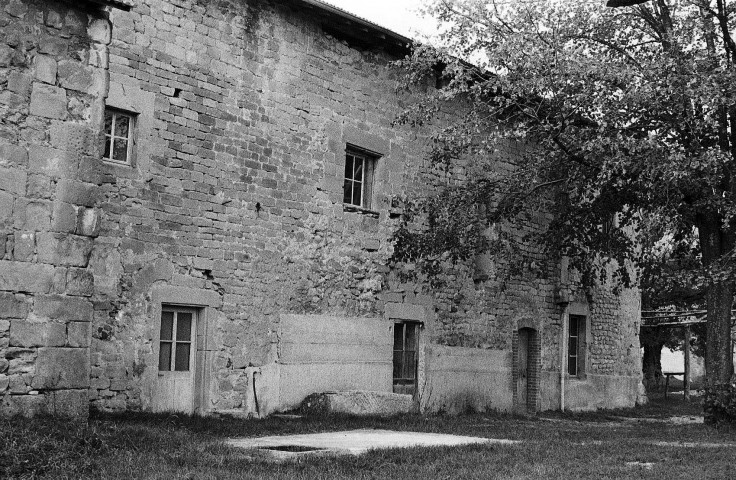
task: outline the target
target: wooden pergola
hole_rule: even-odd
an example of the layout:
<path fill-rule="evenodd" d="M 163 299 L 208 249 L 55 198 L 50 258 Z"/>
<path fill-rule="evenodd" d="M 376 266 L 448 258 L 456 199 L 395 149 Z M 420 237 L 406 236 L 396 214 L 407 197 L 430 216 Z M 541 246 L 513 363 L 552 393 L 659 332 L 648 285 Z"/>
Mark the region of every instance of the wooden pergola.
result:
<path fill-rule="evenodd" d="M 664 311 L 660 310 L 658 311 L 641 311 L 641 328 L 683 328 L 684 345 L 683 347 L 684 355 L 683 392 L 685 400 L 690 398 L 691 362 L 691 349 L 690 344 L 692 336 L 691 330 L 691 326 L 695 324 L 706 323 L 707 310 L 700 310 Z M 665 397 L 670 375 L 679 375 L 679 372 L 675 373 L 670 372 L 666 374 L 667 376 L 667 384 L 665 388 Z"/>
<path fill-rule="evenodd" d="M 684 348 L 683 346 L 684 356 L 683 388 L 685 400 L 690 398 L 690 374 L 691 352 L 690 342 L 692 337 L 690 327 L 695 324 L 699 324 L 706 323 L 707 310 L 685 310 L 675 311 L 653 310 L 651 311 L 641 311 L 641 328 L 682 328 L 683 332 Z M 735 319 L 736 310 L 731 310 L 732 323 Z M 670 376 L 675 375 L 680 375 L 680 373 L 669 373 Z"/>

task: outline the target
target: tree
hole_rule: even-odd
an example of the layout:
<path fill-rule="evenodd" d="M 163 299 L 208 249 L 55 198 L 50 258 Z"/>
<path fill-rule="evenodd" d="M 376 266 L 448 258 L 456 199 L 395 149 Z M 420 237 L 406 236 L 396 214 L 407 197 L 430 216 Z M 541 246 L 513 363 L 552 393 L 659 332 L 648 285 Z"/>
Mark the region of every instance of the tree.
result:
<path fill-rule="evenodd" d="M 642 310 L 650 317 L 655 314 L 658 318 L 647 326 L 643 317 L 640 332 L 640 343 L 643 348 L 643 365 L 644 381 L 648 391 L 654 386 L 659 387 L 662 372 L 661 363 L 661 353 L 664 346 L 673 350 L 685 350 L 685 337 L 683 328 L 670 326 L 654 327 L 652 323 L 673 323 L 679 320 L 692 320 L 694 316 L 684 318 L 677 315 L 667 317 L 668 313 L 704 310 L 704 291 L 692 279 L 692 273 L 697 271 L 700 265 L 698 241 L 694 231 L 675 237 L 670 219 L 654 217 L 649 219 L 639 237 L 648 254 L 641 268 L 640 283 L 642 298 Z M 695 354 L 704 357 L 705 335 L 705 324 L 698 323 L 688 327 L 693 335 L 690 347 Z"/>
<path fill-rule="evenodd" d="M 733 373 L 730 316 L 734 290 L 733 271 L 736 243 L 734 157 L 736 153 L 736 48 L 732 36 L 736 3 L 724 0 L 661 0 L 608 2 L 621 8 L 607 8 L 588 0 L 534 0 L 514 3 L 506 0 L 437 0 L 427 9 L 446 25 L 437 48 L 419 45 L 404 63 L 406 86 L 425 83 L 428 76 L 439 75 L 444 87 L 428 92 L 421 102 L 409 108 L 399 121 L 415 124 L 429 124 L 447 102 L 463 102 L 469 112 L 450 126 L 435 129 L 432 158 L 441 165 L 460 157 L 472 159 L 493 155 L 503 141 L 523 141 L 530 147 L 509 173 L 490 172 L 474 176 L 467 185 L 447 188 L 443 202 L 428 200 L 423 211 L 433 213 L 433 229 L 455 235 L 431 235 L 426 229 L 415 232 L 407 221 L 397 232 L 396 258 L 421 262 L 445 251 L 453 258 L 466 258 L 486 245 L 476 237 L 483 228 L 468 228 L 466 214 L 472 200 L 484 205 L 473 211 L 473 221 L 490 222 L 512 217 L 529 203 L 552 200 L 557 216 L 541 239 L 549 250 L 570 257 L 572 265 L 587 276 L 604 273 L 604 261 L 618 265 L 618 279 L 626 285 L 636 281 L 630 274 L 632 264 L 640 274 L 650 255 L 644 230 L 651 218 L 667 218 L 671 239 L 697 234 L 697 267 L 687 271 L 687 281 L 704 290 L 707 309 L 707 385 L 728 384 Z M 615 215 L 614 228 L 601 228 Z"/>

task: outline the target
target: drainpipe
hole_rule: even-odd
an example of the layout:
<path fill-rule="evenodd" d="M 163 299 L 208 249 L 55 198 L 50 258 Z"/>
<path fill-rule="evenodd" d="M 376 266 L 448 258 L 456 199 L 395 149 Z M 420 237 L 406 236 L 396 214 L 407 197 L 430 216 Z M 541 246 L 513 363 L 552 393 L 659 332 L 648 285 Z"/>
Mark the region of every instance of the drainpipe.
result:
<path fill-rule="evenodd" d="M 563 256 L 560 263 L 560 283 L 557 289 L 555 302 L 561 307 L 560 322 L 560 366 L 560 411 L 565 411 L 565 381 L 566 379 L 565 370 L 568 334 L 568 308 L 570 300 L 570 292 L 568 288 L 568 284 L 569 278 L 568 274 L 569 258 Z"/>
<path fill-rule="evenodd" d="M 560 411 L 565 411 L 565 379 L 566 381 L 565 369 L 567 342 L 568 335 L 567 334 L 568 324 L 567 317 L 569 304 L 566 302 L 560 302 L 562 309 L 560 317 L 561 330 L 560 347 Z"/>

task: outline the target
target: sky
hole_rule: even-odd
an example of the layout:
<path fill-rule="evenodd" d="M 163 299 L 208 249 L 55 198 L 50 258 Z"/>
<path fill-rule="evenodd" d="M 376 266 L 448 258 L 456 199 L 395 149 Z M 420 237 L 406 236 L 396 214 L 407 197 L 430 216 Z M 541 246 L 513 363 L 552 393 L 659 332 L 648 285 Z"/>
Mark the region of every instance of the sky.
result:
<path fill-rule="evenodd" d="M 321 0 L 333 5 L 411 38 L 418 39 L 423 35 L 429 35 L 436 30 L 436 25 L 433 19 L 423 17 L 418 11 L 427 0 Z"/>

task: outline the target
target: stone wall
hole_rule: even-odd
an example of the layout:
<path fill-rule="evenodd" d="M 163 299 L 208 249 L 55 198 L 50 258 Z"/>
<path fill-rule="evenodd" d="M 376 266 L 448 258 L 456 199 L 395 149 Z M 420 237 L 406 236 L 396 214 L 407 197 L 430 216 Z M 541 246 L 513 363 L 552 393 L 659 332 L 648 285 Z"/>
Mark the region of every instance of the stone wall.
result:
<path fill-rule="evenodd" d="M 94 286 L 88 262 L 99 227 L 99 212 L 96 207 L 101 179 L 98 171 L 97 132 L 106 90 L 107 45 L 111 39 L 109 22 L 98 8 L 47 0 L 0 0 L 0 412 L 33 414 L 42 412 L 86 417 L 88 411 L 89 355 Z"/>
<path fill-rule="evenodd" d="M 387 209 L 392 196 L 403 192 L 411 173 L 422 161 L 422 147 L 412 130 L 390 126 L 399 109 L 397 96 L 385 89 L 392 82 L 386 54 L 359 51 L 324 34 L 317 22 L 302 11 L 266 2 L 141 1 L 133 12 L 113 14 L 114 33 L 111 47 L 109 104 L 138 114 L 138 154 L 134 167 L 104 165 L 114 182 L 103 186 L 101 235 L 90 258 L 97 291 L 93 340 L 91 394 L 96 408 L 151 408 L 151 386 L 157 363 L 155 348 L 157 306 L 150 300 L 151 289 L 160 284 L 218 294 L 222 304 L 211 316 L 212 350 L 204 368 L 213 383 L 204 410 L 237 408 L 245 402 L 247 370 L 277 363 L 279 314 L 325 314 L 356 318 L 381 316 L 382 306 L 377 294 L 384 289 L 390 252 L 388 238 L 394 222 Z M 374 200 L 376 213 L 345 212 L 342 203 L 345 146 L 349 143 L 379 153 Z"/>
<path fill-rule="evenodd" d="M 409 281 L 388 263 L 392 250 L 390 238 L 401 212 L 393 200 L 398 196 L 428 194 L 438 185 L 462 181 L 475 172 L 462 162 L 445 171 L 426 164 L 427 131 L 391 124 L 412 96 L 396 92 L 393 59 L 379 44 L 323 31 L 324 17 L 299 2 L 224 0 L 139 0 L 132 12 L 111 11 L 112 36 L 106 19 L 86 17 L 56 2 L 0 0 L 3 28 L 0 35 L 0 79 L 9 85 L 0 95 L 5 121 L 0 127 L 0 199 L 13 207 L 0 210 L 5 255 L 0 262 L 0 355 L 0 392 L 5 392 L 4 409 L 46 410 L 61 393 L 72 397 L 78 411 L 86 394 L 95 409 L 156 409 L 161 307 L 191 306 L 197 313 L 194 387 L 196 412 L 237 409 L 260 415 L 293 406 L 299 398 L 279 390 L 290 381 L 304 394 L 311 387 L 303 372 L 317 367 L 322 376 L 314 388 L 344 388 L 346 378 L 355 380 L 354 388 L 386 388 L 391 359 L 356 358 L 352 370 L 337 382 L 330 372 L 341 371 L 327 346 L 316 364 L 302 355 L 291 369 L 285 350 L 310 351 L 289 333 L 295 321 L 360 331 L 377 324 L 375 338 L 386 338 L 385 324 L 401 320 L 422 322 L 419 368 L 419 399 L 423 410 L 512 409 L 512 338 L 521 325 L 534 325 L 541 337 L 540 408 L 557 408 L 554 376 L 559 375 L 562 308 L 554 300 L 561 286 L 590 312 L 588 374 L 638 379 L 638 293 L 611 294 L 610 285 L 586 290 L 568 278 L 558 259 L 548 257 L 527 235 L 544 229 L 551 212 L 524 212 L 512 223 L 494 226 L 488 234 L 502 246 L 497 254 L 448 269 L 439 286 L 420 278 Z M 341 200 L 347 144 L 378 154 L 371 211 L 345 209 Z M 99 146 L 103 97 L 106 105 L 135 116 L 135 143 L 130 164 L 103 162 Z M 523 146 L 511 145 L 488 160 L 487 168 L 513 168 L 513 158 Z M 626 393 L 623 400 L 632 404 L 636 394 Z M 592 382 L 582 384 L 604 396 Z M 103 73 L 109 57 L 109 84 Z M 337 353 L 348 343 L 335 341 Z"/>
<path fill-rule="evenodd" d="M 320 16 L 299 6 L 300 2 L 234 1 L 211 2 L 142 0 L 132 12 L 115 12 L 111 49 L 109 105 L 137 114 L 137 154 L 133 166 L 103 165 L 106 179 L 99 204 L 104 213 L 90 262 L 95 282 L 90 396 L 95 407 L 104 409 L 151 408 L 155 389 L 157 320 L 162 302 L 151 294 L 159 285 L 217 296 L 218 301 L 207 305 L 189 302 L 207 315 L 207 345 L 200 357 L 203 396 L 197 404 L 198 411 L 249 409 L 255 402 L 252 381 L 257 375 L 272 392 L 279 364 L 279 327 L 282 315 L 334 316 L 359 321 L 379 317 L 401 320 L 387 312 L 406 305 L 424 325 L 425 354 L 420 358 L 420 390 L 433 383 L 438 396 L 423 399 L 427 409 L 510 408 L 511 385 L 489 386 L 506 392 L 484 397 L 469 387 L 473 380 L 455 383 L 450 393 L 431 372 L 443 370 L 445 362 L 423 363 L 436 352 L 458 348 L 458 358 L 474 361 L 467 349 L 477 349 L 482 358 L 507 358 L 518 322 L 533 318 L 541 330 L 541 373 L 560 372 L 560 307 L 553 299 L 562 279 L 559 259 L 548 258 L 526 235 L 544 228 L 552 214 L 526 211 L 513 224 L 496 226 L 491 233 L 501 239 L 506 249 L 485 261 L 482 279 L 475 278 L 473 265 L 457 266 L 446 275 L 444 286 L 433 288 L 421 280 L 406 282 L 386 264 L 391 252 L 389 238 L 400 213 L 391 206 L 394 196 L 429 192 L 433 185 L 461 181 L 473 173 L 460 164 L 445 172 L 425 164 L 425 131 L 391 124 L 410 98 L 395 92 L 391 57 L 377 48 L 358 47 L 351 38 L 336 38 L 322 31 Z M 610 294 L 610 287 L 575 292 L 578 300 L 591 306 L 590 372 L 636 377 L 637 348 L 620 350 L 637 343 L 630 316 L 622 315 L 621 302 L 637 299 Z M 378 153 L 373 213 L 344 210 L 342 199 L 345 147 L 349 144 Z M 493 168 L 509 168 L 518 145 L 490 160 Z M 512 378 L 504 369 L 485 365 L 489 377 Z M 456 358 L 443 376 L 460 366 Z"/>

